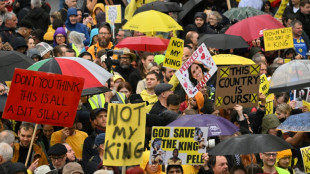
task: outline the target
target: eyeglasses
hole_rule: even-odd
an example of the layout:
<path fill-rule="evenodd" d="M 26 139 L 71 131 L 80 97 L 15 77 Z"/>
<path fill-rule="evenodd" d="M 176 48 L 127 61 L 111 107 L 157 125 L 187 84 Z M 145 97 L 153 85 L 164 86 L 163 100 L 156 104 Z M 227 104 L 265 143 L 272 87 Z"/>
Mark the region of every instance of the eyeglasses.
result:
<path fill-rule="evenodd" d="M 57 36 L 54 38 L 61 39 L 59 38 L 64 38 L 64 36 Z"/>
<path fill-rule="evenodd" d="M 105 32 L 100 32 L 99 35 L 107 35 L 111 33 Z"/>
<path fill-rule="evenodd" d="M 275 157 L 277 156 L 277 153 L 262 153 L 268 157 L 268 158 L 272 156 Z"/>
<path fill-rule="evenodd" d="M 125 61 L 129 61 L 130 59 L 130 57 L 120 57 L 121 60 Z"/>
<path fill-rule="evenodd" d="M 50 156 L 50 159 L 54 161 L 59 160 L 57 161 L 62 161 L 64 159 L 65 155 L 61 156 Z"/>

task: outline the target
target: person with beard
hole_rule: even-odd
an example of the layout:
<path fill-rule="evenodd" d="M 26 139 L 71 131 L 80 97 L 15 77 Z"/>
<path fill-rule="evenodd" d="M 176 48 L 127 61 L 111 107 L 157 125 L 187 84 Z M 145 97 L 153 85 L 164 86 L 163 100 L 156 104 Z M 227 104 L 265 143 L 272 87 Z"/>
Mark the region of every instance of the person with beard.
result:
<path fill-rule="evenodd" d="M 89 47 L 87 51 L 90 53 L 91 53 L 92 57 L 96 57 L 97 53 L 101 50 L 106 49 L 113 49 L 113 43 L 111 41 L 111 36 L 112 38 L 111 32 L 111 28 L 107 25 L 103 25 L 99 27 L 98 32 L 98 42 L 95 44 Z"/>
<path fill-rule="evenodd" d="M 67 15 L 67 19 L 65 23 L 66 27 L 69 31 L 75 31 L 81 33 L 83 33 L 86 39 L 83 42 L 83 43 L 85 46 L 89 44 L 90 39 L 87 27 L 84 24 L 80 23 L 77 22 L 77 9 L 75 8 L 69 8 L 68 11 Z"/>
<path fill-rule="evenodd" d="M 142 79 L 140 72 L 130 64 L 134 61 L 135 61 L 136 57 L 137 56 L 133 53 L 129 52 L 122 55 L 119 55 L 118 57 L 119 63 L 120 61 L 119 65 L 114 68 L 114 72 L 116 72 L 120 74 L 125 80 L 126 81 L 130 83 L 134 90 L 133 90 L 134 92 L 136 88 L 139 80 L 143 80 Z"/>
<path fill-rule="evenodd" d="M 163 78 L 163 82 L 165 83 L 169 83 L 169 82 L 174 74 L 175 74 L 176 70 L 175 70 L 171 68 L 165 67 L 163 67 L 162 66 L 161 71 Z"/>
<path fill-rule="evenodd" d="M 203 12 L 196 12 L 196 13 L 194 17 L 194 24 L 190 24 L 185 27 L 184 32 L 184 36 L 186 36 L 187 32 L 192 31 L 197 31 L 199 35 L 200 34 L 216 34 L 206 23 L 206 19 L 207 17 L 205 13 Z"/>

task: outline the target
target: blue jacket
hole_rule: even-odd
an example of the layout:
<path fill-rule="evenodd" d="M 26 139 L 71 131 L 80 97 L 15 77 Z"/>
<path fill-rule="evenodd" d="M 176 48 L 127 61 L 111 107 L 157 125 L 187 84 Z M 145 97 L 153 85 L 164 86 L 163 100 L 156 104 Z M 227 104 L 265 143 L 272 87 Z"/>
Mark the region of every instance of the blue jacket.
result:
<path fill-rule="evenodd" d="M 76 24 L 71 24 L 69 18 L 72 15 L 76 15 L 77 17 L 77 12 L 76 8 L 69 8 L 67 14 L 67 19 L 65 23 L 66 27 L 69 31 L 74 31 L 79 32 L 85 34 L 86 41 L 85 39 L 83 42 L 85 46 L 88 45 L 90 40 L 88 31 L 86 25 L 82 24 L 77 22 Z"/>

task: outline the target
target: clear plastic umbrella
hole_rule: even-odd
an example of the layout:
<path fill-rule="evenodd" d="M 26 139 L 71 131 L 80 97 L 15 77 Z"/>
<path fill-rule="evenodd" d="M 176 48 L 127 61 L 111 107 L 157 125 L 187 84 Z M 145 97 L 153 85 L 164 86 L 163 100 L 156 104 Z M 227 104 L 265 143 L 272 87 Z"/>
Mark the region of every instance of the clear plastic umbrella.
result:
<path fill-rule="evenodd" d="M 271 78 L 269 93 L 282 92 L 297 89 L 299 89 L 310 86 L 310 60 L 294 60 L 281 66 L 276 69 Z"/>

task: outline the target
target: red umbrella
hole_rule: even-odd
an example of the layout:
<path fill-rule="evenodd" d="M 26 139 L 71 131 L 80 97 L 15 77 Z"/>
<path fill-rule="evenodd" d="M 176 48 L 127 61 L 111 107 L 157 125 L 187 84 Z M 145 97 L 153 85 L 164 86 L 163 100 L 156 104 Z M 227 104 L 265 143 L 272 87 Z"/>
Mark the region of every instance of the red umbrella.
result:
<path fill-rule="evenodd" d="M 262 36 L 263 36 L 263 30 L 281 28 L 285 27 L 281 24 L 281 23 L 270 15 L 268 14 L 262 14 L 264 15 L 253 16 L 255 17 L 250 17 L 239 22 L 231 26 L 225 33 L 226 34 L 241 36 L 245 41 L 249 42 Z"/>
<path fill-rule="evenodd" d="M 119 42 L 115 47 L 122 48 L 127 48 L 131 50 L 144 51 L 153 52 L 166 50 L 169 43 L 169 40 L 167 39 L 163 39 L 155 37 L 151 37 L 142 36 L 138 37 L 128 37 Z"/>

